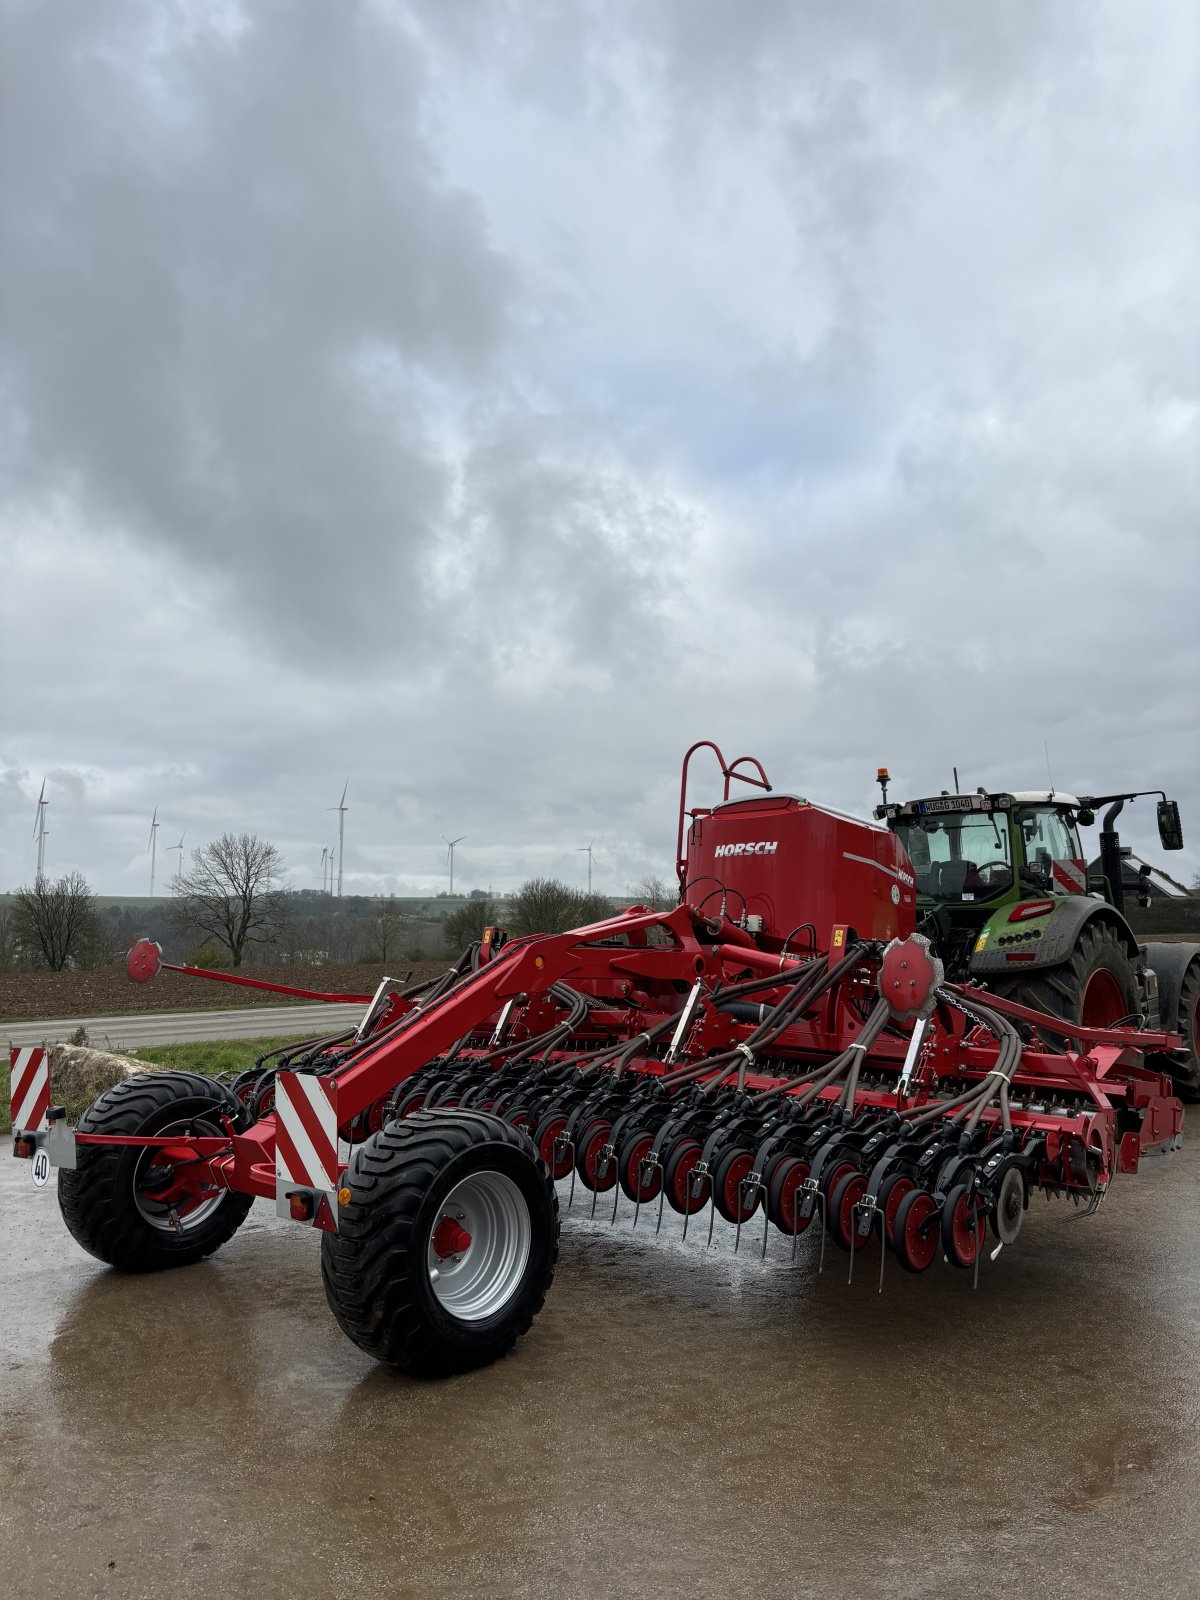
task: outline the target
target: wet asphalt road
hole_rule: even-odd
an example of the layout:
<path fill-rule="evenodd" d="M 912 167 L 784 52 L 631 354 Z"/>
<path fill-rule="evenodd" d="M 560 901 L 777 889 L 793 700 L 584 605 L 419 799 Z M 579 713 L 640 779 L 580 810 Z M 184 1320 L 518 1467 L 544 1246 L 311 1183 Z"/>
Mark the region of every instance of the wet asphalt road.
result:
<path fill-rule="evenodd" d="M 318 1277 L 319 1236 L 256 1208 L 242 1231 L 211 1263 L 158 1277 L 121 1279 L 82 1254 L 60 1225 L 53 1187 L 39 1192 L 0 1140 L 1 1582 L 12 1597 L 255 1595 L 256 1600 L 444 1596 L 811 1596 L 815 1597 L 1192 1596 L 1200 1592 L 1200 1141 L 1158 1170 L 1120 1181 L 1096 1219 L 1068 1222 L 1071 1208 L 1038 1200 L 1017 1246 L 986 1268 L 976 1295 L 967 1276 L 940 1264 L 920 1280 L 891 1269 L 882 1299 L 865 1264 L 848 1290 L 841 1255 L 817 1278 L 811 1238 L 794 1266 L 777 1236 L 767 1262 L 677 1239 L 679 1220 L 669 1213 L 662 1239 L 568 1217 L 557 1282 L 532 1334 L 499 1366 L 448 1383 L 417 1384 L 378 1368 L 344 1339 L 326 1309 Z"/>

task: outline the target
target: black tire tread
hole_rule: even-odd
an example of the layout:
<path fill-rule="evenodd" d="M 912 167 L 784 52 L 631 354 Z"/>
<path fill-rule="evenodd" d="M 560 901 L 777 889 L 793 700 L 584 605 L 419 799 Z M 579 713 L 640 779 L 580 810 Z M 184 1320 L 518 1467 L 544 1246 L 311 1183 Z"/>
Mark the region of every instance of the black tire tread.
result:
<path fill-rule="evenodd" d="M 351 1192 L 350 1202 L 339 1207 L 339 1231 L 322 1237 L 322 1279 L 330 1309 L 346 1336 L 370 1355 L 417 1376 L 445 1376 L 487 1364 L 507 1354 L 540 1312 L 553 1279 L 558 1250 L 558 1203 L 553 1183 L 529 1136 L 494 1116 L 458 1108 L 417 1112 L 389 1123 L 357 1149 L 343 1181 Z M 465 1164 L 476 1151 L 501 1149 L 527 1157 L 544 1187 L 549 1225 L 548 1260 L 532 1274 L 529 1293 L 495 1325 L 434 1327 L 411 1282 L 414 1244 L 424 1258 L 425 1235 L 419 1226 L 423 1207 L 433 1185 Z M 534 1251 L 538 1250 L 536 1217 Z"/>
<path fill-rule="evenodd" d="M 78 1145 L 75 1169 L 59 1168 L 58 1197 L 63 1220 L 78 1244 L 98 1259 L 122 1272 L 141 1273 L 199 1262 L 227 1242 L 247 1216 L 254 1198 L 231 1192 L 200 1229 L 174 1237 L 155 1230 L 140 1215 L 132 1199 L 132 1176 L 139 1151 L 129 1148 Z M 181 1072 L 141 1073 L 104 1092 L 79 1118 L 76 1132 L 137 1135 L 156 1122 L 175 1120 L 161 1114 L 175 1110 L 218 1110 L 242 1130 L 251 1120 L 244 1106 L 222 1085 L 200 1074 Z"/>

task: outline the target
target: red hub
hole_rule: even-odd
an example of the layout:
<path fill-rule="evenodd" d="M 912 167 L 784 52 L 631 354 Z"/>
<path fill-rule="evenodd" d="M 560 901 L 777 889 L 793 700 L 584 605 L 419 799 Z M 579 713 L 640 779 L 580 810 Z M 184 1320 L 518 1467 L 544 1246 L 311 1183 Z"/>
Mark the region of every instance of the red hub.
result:
<path fill-rule="evenodd" d="M 1080 1022 L 1087 1027 L 1105 1028 L 1113 1026 L 1127 1014 L 1126 998 L 1115 975 L 1106 968 L 1100 966 L 1090 974 L 1085 985 L 1080 1006 Z"/>
<path fill-rule="evenodd" d="M 757 1189 L 752 1194 L 742 1187 L 743 1181 L 753 1169 L 753 1155 L 748 1151 L 741 1150 L 723 1162 L 718 1170 L 717 1208 L 725 1219 L 733 1223 L 746 1222 L 754 1213 L 757 1208 L 759 1196 Z"/>
<path fill-rule="evenodd" d="M 806 1216 L 799 1215 L 799 1195 L 810 1174 L 809 1164 L 800 1158 L 786 1157 L 777 1164 L 770 1180 L 769 1201 L 771 1219 L 782 1232 L 789 1235 L 802 1233 L 812 1220 L 812 1215 Z"/>
<path fill-rule="evenodd" d="M 855 1208 L 862 1199 L 867 1190 L 867 1178 L 860 1173 L 851 1173 L 841 1180 L 833 1194 L 831 1205 L 831 1227 L 836 1241 L 846 1249 L 861 1249 L 870 1243 L 870 1236 L 863 1238 L 858 1236 L 857 1229 L 860 1216 L 866 1214 L 857 1212 Z"/>
<path fill-rule="evenodd" d="M 628 1197 L 644 1205 L 658 1195 L 660 1183 L 660 1172 L 657 1166 L 647 1168 L 642 1165 L 653 1149 L 654 1138 L 652 1134 L 647 1133 L 632 1141 L 622 1152 L 622 1188 Z"/>
<path fill-rule="evenodd" d="M 543 1160 L 556 1180 L 564 1178 L 569 1174 L 571 1167 L 571 1157 L 569 1148 L 565 1147 L 555 1156 L 555 1147 L 558 1137 L 566 1131 L 567 1117 L 559 1115 L 542 1124 L 538 1142 L 539 1152 Z"/>
<path fill-rule="evenodd" d="M 472 1236 L 463 1228 L 458 1220 L 444 1215 L 437 1224 L 433 1232 L 432 1241 L 434 1252 L 442 1259 L 463 1255 L 472 1243 Z"/>
<path fill-rule="evenodd" d="M 946 1198 L 942 1221 L 942 1239 L 947 1256 L 952 1263 L 962 1268 L 972 1268 L 984 1242 L 986 1221 L 984 1212 L 976 1195 L 968 1192 L 967 1186 L 963 1184 L 954 1187 Z"/>
<path fill-rule="evenodd" d="M 883 1212 L 888 1245 L 893 1245 L 896 1215 L 904 1198 L 916 1188 L 914 1180 L 906 1174 L 900 1173 L 885 1179 L 879 1190 L 878 1201 Z"/>
<path fill-rule="evenodd" d="M 911 1272 L 921 1272 L 931 1266 L 937 1254 L 939 1240 L 936 1222 L 939 1207 L 933 1196 L 926 1191 L 914 1189 L 900 1202 L 895 1219 L 895 1250 L 900 1263 Z"/>

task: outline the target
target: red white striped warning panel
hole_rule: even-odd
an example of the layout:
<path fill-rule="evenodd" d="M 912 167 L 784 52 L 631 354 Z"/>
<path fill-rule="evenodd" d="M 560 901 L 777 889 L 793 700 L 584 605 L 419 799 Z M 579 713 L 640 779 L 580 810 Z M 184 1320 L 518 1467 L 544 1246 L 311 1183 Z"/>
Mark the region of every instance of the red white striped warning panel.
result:
<path fill-rule="evenodd" d="M 14 1048 L 10 1049 L 10 1096 L 11 1124 L 14 1132 L 42 1132 L 48 1127 L 48 1110 L 50 1105 L 49 1052 L 39 1047 Z"/>
<path fill-rule="evenodd" d="M 275 1148 L 277 1212 L 283 1216 L 294 1216 L 290 1198 L 297 1190 L 310 1192 L 319 1205 L 322 1197 L 336 1219 L 336 1194 L 339 1172 L 336 1085 L 332 1078 L 281 1070 L 275 1081 Z"/>
<path fill-rule="evenodd" d="M 1086 861 L 1071 858 L 1053 860 L 1052 865 L 1052 873 L 1056 886 L 1065 892 L 1083 894 L 1087 892 L 1087 878 Z"/>

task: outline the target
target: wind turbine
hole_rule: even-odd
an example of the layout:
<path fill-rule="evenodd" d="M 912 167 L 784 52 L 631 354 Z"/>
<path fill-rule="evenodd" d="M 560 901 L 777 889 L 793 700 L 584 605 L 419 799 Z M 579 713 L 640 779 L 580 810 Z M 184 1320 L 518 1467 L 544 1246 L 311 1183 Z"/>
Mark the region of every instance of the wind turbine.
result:
<path fill-rule="evenodd" d="M 578 847 L 574 853 L 585 853 L 588 858 L 588 893 L 591 894 L 592 890 L 593 850 L 594 839 L 585 847 Z"/>
<path fill-rule="evenodd" d="M 186 834 L 186 830 L 184 830 L 179 841 L 176 845 L 167 847 L 168 851 L 178 851 L 177 877 L 181 877 L 182 873 L 182 856 Z"/>
<path fill-rule="evenodd" d="M 45 826 L 46 813 L 49 803 L 45 798 L 45 778 L 43 780 L 35 817 L 35 826 L 32 837 L 36 839 L 38 844 L 37 859 L 37 881 L 41 881 L 44 876 L 44 854 L 45 846 L 44 842 L 48 832 Z"/>
<path fill-rule="evenodd" d="M 468 836 L 459 836 L 452 840 L 446 838 L 446 836 L 441 836 L 448 847 L 449 877 L 449 894 L 453 896 L 454 866 L 454 849 L 459 843 Z"/>
<path fill-rule="evenodd" d="M 323 847 L 321 860 L 322 882 L 321 891 L 323 895 L 326 890 L 327 866 L 330 852 L 328 847 Z"/>
<path fill-rule="evenodd" d="M 150 885 L 150 896 L 154 895 L 156 857 L 156 838 L 157 830 L 161 826 L 157 821 L 157 809 L 155 806 L 154 810 L 147 849 L 151 856 Z"/>
<path fill-rule="evenodd" d="M 339 842 L 337 856 L 338 871 L 337 876 L 337 895 L 341 899 L 343 891 L 344 828 L 344 817 L 349 808 L 345 804 L 346 794 L 348 790 L 348 777 L 341 798 L 337 807 L 325 808 L 330 811 L 337 811 L 339 815 Z M 331 892 L 332 890 L 332 861 L 331 863 Z"/>

